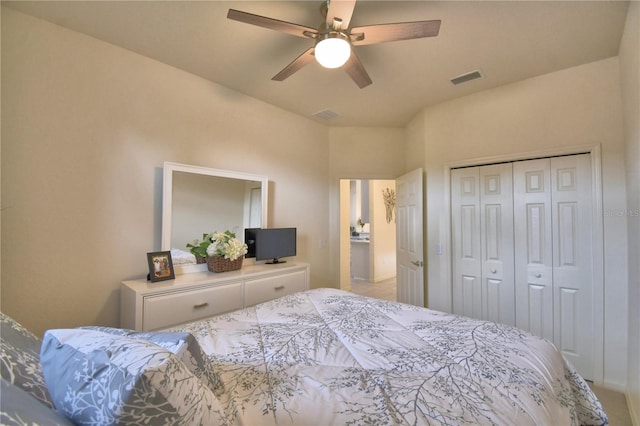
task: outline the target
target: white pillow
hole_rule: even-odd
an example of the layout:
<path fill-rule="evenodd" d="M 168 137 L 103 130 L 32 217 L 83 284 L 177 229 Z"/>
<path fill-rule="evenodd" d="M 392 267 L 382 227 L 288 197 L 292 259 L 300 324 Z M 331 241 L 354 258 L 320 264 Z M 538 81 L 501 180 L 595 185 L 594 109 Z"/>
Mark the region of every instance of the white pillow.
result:
<path fill-rule="evenodd" d="M 47 387 L 57 409 L 77 424 L 194 424 L 213 425 L 226 423 L 223 409 L 213 392 L 203 383 L 170 351 L 148 341 L 86 329 L 61 329 L 46 331 L 41 350 L 41 362 Z"/>

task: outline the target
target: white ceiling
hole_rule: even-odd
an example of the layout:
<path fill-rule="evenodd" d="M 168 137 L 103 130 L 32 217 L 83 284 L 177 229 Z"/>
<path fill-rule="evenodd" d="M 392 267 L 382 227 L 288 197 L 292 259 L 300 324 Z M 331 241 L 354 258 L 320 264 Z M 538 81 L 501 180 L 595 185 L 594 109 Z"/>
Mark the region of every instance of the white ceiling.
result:
<path fill-rule="evenodd" d="M 281 83 L 270 79 L 313 43 L 309 40 L 226 19 L 227 10 L 231 8 L 316 28 L 322 20 L 319 1 L 2 1 L 5 5 L 155 59 L 295 113 L 332 126 L 368 126 L 402 127 L 424 107 L 505 84 L 617 55 L 626 17 L 628 2 L 618 1 L 384 1 L 359 0 L 350 26 L 410 21 L 439 19 L 443 22 L 438 37 L 356 47 L 356 52 L 373 81 L 372 85 L 360 90 L 344 71 L 324 69 L 314 62 Z M 480 70 L 485 77 L 457 86 L 451 85 L 450 79 L 474 70 Z M 335 119 L 323 120 L 311 115 L 327 109 L 339 114 Z"/>

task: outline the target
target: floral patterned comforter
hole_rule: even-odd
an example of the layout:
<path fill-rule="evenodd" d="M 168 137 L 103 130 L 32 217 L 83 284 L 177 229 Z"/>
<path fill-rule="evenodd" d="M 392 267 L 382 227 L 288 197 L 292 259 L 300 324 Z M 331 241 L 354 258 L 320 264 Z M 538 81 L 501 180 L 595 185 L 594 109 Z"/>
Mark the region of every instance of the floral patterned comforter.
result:
<path fill-rule="evenodd" d="M 335 289 L 316 289 L 291 295 L 239 311 L 179 327 L 194 334 L 220 376 L 221 384 L 216 393 L 225 408 L 230 424 L 260 425 L 441 424 L 556 425 L 607 424 L 607 417 L 601 405 L 586 383 L 550 342 L 510 326 L 476 320 L 403 304 L 359 296 Z"/>

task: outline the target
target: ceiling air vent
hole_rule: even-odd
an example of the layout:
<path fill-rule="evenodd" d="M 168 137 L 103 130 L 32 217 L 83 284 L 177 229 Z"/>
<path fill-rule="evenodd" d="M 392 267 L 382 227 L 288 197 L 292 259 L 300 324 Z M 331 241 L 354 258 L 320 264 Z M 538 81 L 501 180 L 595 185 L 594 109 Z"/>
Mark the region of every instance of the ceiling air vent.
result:
<path fill-rule="evenodd" d="M 450 80 L 453 85 L 457 85 L 473 80 L 483 77 L 482 76 L 481 71 L 477 70 L 471 72 L 461 75 Z"/>
<path fill-rule="evenodd" d="M 312 114 L 314 117 L 322 119 L 327 121 L 332 119 L 338 117 L 337 113 L 329 109 L 326 109 Z"/>

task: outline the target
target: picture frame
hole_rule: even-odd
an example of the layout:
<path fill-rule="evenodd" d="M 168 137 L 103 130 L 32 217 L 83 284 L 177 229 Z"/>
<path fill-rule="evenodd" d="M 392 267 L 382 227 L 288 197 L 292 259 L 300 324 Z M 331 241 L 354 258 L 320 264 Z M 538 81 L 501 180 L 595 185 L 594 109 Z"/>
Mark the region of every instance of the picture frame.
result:
<path fill-rule="evenodd" d="M 148 281 L 154 282 L 175 279 L 175 273 L 170 251 L 162 251 L 158 252 L 151 252 L 147 253 L 148 267 L 149 268 Z"/>

